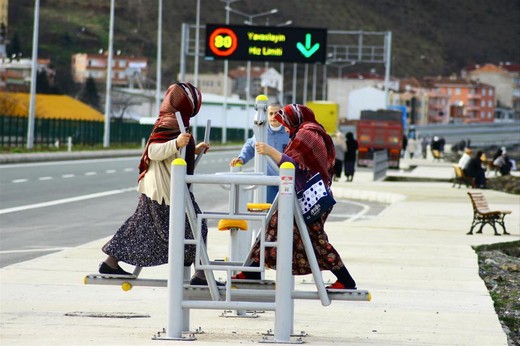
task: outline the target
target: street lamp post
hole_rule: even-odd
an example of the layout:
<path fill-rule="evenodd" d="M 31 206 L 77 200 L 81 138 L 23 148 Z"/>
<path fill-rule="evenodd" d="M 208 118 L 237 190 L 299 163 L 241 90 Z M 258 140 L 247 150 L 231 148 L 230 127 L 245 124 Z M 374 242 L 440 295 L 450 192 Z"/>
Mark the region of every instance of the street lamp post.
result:
<path fill-rule="evenodd" d="M 243 21 L 247 25 L 254 25 L 253 20 L 258 17 L 271 15 L 277 13 L 278 9 L 274 8 L 268 11 L 263 12 L 255 14 L 248 14 L 244 12 L 234 9 L 229 6 L 226 6 L 226 10 L 242 16 L 249 19 Z M 249 105 L 250 96 L 251 70 L 251 61 L 247 61 L 247 71 L 246 92 L 247 104 Z"/>
<path fill-rule="evenodd" d="M 265 16 L 277 13 L 278 9 L 274 8 L 268 11 L 263 12 L 255 14 L 250 14 L 234 9 L 227 5 L 226 10 L 242 16 L 248 19 L 243 21 L 247 25 L 253 25 L 253 20 L 258 17 Z M 245 87 L 246 95 L 246 108 L 249 112 L 250 98 L 251 74 L 251 61 L 247 60 L 247 68 L 246 89 Z M 246 130 L 244 136 L 244 140 L 247 140 L 248 136 L 248 129 L 249 131 L 248 125 L 246 125 Z M 249 121 L 249 113 L 248 115 L 248 119 Z M 250 122 L 247 120 L 247 124 Z"/>

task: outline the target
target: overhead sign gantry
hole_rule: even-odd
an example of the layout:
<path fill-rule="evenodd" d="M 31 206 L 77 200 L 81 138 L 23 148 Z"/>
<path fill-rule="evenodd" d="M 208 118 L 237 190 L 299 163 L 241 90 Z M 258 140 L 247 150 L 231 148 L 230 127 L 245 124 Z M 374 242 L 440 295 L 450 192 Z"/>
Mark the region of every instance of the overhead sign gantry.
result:
<path fill-rule="evenodd" d="M 292 62 L 299 63 L 325 63 L 327 48 L 327 30 L 315 28 L 297 28 L 258 26 L 206 24 L 206 60 L 220 59 L 254 61 Z"/>

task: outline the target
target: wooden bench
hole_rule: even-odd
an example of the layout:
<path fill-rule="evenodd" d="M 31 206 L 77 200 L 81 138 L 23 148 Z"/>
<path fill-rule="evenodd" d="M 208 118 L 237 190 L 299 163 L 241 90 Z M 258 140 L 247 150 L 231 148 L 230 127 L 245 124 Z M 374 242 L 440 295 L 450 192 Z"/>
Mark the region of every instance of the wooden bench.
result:
<path fill-rule="evenodd" d="M 433 150 L 432 151 L 433 161 L 441 161 L 442 157 L 443 159 L 441 151 L 435 149 Z"/>
<path fill-rule="evenodd" d="M 494 230 L 494 235 L 498 236 L 501 235 L 497 232 L 495 224 L 499 223 L 498 224 L 502 227 L 504 236 L 509 234 L 506 230 L 504 220 L 505 215 L 510 214 L 511 211 L 490 210 L 484 195 L 480 192 L 467 192 L 471 200 L 474 212 L 473 219 L 470 231 L 466 234 L 470 235 L 473 234 L 474 227 L 480 224 L 480 229 L 475 233 L 482 233 L 484 225 L 488 224 L 492 226 Z"/>
<path fill-rule="evenodd" d="M 454 186 L 458 184 L 458 188 L 460 188 L 461 184 L 465 184 L 466 187 L 475 187 L 476 183 L 475 182 L 475 178 L 473 177 L 466 177 L 463 171 L 458 164 L 453 164 L 455 175 L 454 181 L 452 187 L 456 187 Z"/>

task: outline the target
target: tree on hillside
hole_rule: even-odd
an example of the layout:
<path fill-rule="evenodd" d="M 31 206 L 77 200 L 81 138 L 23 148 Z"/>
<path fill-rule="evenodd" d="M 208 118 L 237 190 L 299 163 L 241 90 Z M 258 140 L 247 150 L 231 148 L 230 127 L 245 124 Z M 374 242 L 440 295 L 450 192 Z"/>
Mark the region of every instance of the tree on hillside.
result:
<path fill-rule="evenodd" d="M 97 88 L 97 86 L 93 77 L 89 76 L 86 80 L 84 87 L 82 91 L 79 96 L 79 99 L 83 102 L 89 105 L 98 110 L 100 110 L 100 100 Z"/>

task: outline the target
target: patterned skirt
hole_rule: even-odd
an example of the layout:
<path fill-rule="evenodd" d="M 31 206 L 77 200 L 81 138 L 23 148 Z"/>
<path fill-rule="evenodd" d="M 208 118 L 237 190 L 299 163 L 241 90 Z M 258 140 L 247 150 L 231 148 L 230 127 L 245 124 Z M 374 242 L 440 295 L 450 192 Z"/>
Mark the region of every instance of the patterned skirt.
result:
<path fill-rule="evenodd" d="M 309 233 L 312 245 L 320 270 L 339 270 L 344 265 L 339 254 L 333 246 L 329 243 L 327 235 L 324 230 L 324 224 L 331 210 L 323 214 L 322 217 L 315 222 L 306 226 Z M 301 237 L 295 222 L 293 225 L 293 248 L 292 275 L 305 275 L 312 273 Z M 276 211 L 269 222 L 266 231 L 266 241 L 273 242 L 277 240 L 277 231 L 278 211 Z M 276 248 L 265 247 L 265 263 L 268 268 L 276 269 Z M 260 247 L 258 241 L 254 246 L 251 258 L 256 263 L 260 263 Z"/>
<path fill-rule="evenodd" d="M 143 267 L 162 265 L 168 262 L 169 217 L 169 206 L 165 204 L 161 204 L 148 198 L 145 194 L 141 194 L 138 205 L 133 215 L 127 219 L 108 243 L 104 245 L 102 249 L 106 254 L 115 258 L 120 261 L 133 265 Z M 195 256 L 195 245 L 186 245 L 184 249 L 184 261 L 185 266 L 189 266 L 194 262 Z M 189 239 L 193 239 L 193 234 L 186 214 L 185 229 L 185 238 Z M 206 242 L 208 230 L 206 220 L 203 219 L 201 233 L 205 243 Z M 193 194 L 190 194 L 197 215 L 201 213 L 200 209 L 194 198 Z"/>

